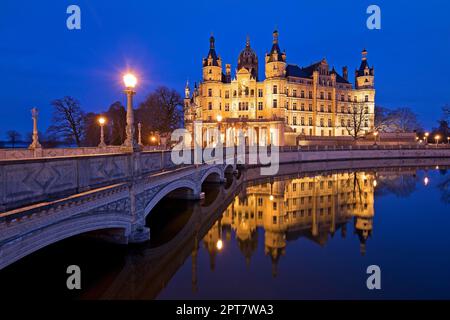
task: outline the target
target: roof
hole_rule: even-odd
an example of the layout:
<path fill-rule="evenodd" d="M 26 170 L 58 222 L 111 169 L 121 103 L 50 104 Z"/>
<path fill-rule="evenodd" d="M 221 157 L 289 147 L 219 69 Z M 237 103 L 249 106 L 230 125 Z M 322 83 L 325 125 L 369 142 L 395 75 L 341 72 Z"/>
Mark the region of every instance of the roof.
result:
<path fill-rule="evenodd" d="M 289 64 L 286 67 L 286 76 L 289 77 L 308 78 L 312 78 L 313 76 L 313 72 L 317 70 L 320 65 L 321 65 L 322 61 L 310 65 L 302 68 L 297 65 Z M 333 69 L 331 73 L 336 75 L 336 82 L 339 83 L 346 83 L 346 84 L 350 83 L 346 80 Z"/>

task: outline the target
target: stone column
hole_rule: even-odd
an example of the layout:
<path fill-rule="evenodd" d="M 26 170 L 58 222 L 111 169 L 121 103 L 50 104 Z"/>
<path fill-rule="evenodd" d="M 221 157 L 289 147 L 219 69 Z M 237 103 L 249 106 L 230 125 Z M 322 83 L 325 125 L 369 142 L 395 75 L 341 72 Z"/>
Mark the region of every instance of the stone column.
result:
<path fill-rule="evenodd" d="M 29 149 L 38 149 L 42 148 L 42 147 L 39 142 L 38 131 L 37 123 L 38 117 L 38 110 L 37 108 L 33 108 L 31 111 L 33 123 L 33 127 L 32 142 L 29 147 Z"/>
<path fill-rule="evenodd" d="M 138 126 L 138 144 L 141 146 L 143 146 L 142 139 L 142 125 L 139 121 Z"/>
<path fill-rule="evenodd" d="M 136 142 L 134 135 L 135 135 L 134 120 L 133 97 L 136 93 L 132 88 L 126 88 L 125 92 L 127 96 L 127 110 L 126 139 L 122 145 L 126 151 L 130 151 L 132 152 L 140 150 L 139 146 Z"/>

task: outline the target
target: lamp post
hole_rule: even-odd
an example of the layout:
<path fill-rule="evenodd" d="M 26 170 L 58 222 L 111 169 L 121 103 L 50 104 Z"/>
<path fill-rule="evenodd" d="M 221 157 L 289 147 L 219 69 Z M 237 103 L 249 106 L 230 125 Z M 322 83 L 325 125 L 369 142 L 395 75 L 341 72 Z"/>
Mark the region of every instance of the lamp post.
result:
<path fill-rule="evenodd" d="M 450 144 L 450 137 L 447 137 L 448 144 Z"/>
<path fill-rule="evenodd" d="M 42 148 L 41 144 L 39 143 L 38 132 L 37 122 L 38 118 L 38 109 L 36 108 L 32 108 L 31 113 L 32 114 L 33 126 L 32 143 L 30 144 L 29 149 L 37 149 Z"/>
<path fill-rule="evenodd" d="M 106 119 L 104 117 L 100 117 L 98 120 L 98 122 L 100 126 L 101 131 L 100 132 L 100 140 L 99 147 L 106 147 L 106 145 L 104 139 L 104 126 L 106 122 Z"/>
<path fill-rule="evenodd" d="M 133 101 L 133 97 L 136 93 L 134 89 L 137 83 L 137 78 L 132 73 L 128 73 L 123 76 L 123 80 L 125 85 L 125 89 L 124 91 L 127 96 L 127 102 L 126 135 L 126 139 L 122 146 L 131 151 L 135 151 L 139 149 L 134 138 L 135 129 L 134 128 L 134 120 Z"/>
<path fill-rule="evenodd" d="M 376 131 L 373 133 L 374 137 L 374 145 L 377 145 L 377 141 L 378 131 Z"/>
<path fill-rule="evenodd" d="M 437 147 L 438 147 L 438 143 L 440 139 L 440 135 L 435 135 L 434 140 L 435 138 L 436 146 Z"/>
<path fill-rule="evenodd" d="M 425 132 L 424 137 L 425 144 L 428 144 L 428 140 L 429 134 L 428 132 Z"/>

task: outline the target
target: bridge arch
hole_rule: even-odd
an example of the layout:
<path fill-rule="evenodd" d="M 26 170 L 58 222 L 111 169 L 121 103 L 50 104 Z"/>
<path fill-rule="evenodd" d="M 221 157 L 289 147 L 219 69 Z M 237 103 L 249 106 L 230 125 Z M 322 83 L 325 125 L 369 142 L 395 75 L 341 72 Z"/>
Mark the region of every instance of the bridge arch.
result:
<path fill-rule="evenodd" d="M 201 184 L 206 181 L 220 182 L 224 180 L 224 172 L 221 167 L 215 166 L 213 166 L 209 168 L 203 173 L 200 183 Z"/>
<path fill-rule="evenodd" d="M 146 206 L 144 210 L 144 220 L 148 216 L 153 208 L 157 205 L 159 201 L 172 192 L 178 190 L 185 190 L 191 193 L 192 198 L 194 198 L 200 194 L 200 187 L 193 181 L 186 179 L 182 179 L 170 183 L 160 190 L 151 200 Z"/>
<path fill-rule="evenodd" d="M 114 231 L 114 233 L 106 234 L 107 237 L 114 238 L 118 242 L 126 243 L 131 232 L 131 224 L 129 215 L 125 213 L 121 214 L 117 213 L 105 213 L 101 214 L 84 215 L 62 221 L 44 228 L 36 232 L 31 233 L 22 237 L 21 241 L 11 241 L 0 248 L 0 255 L 2 258 L 0 261 L 0 269 L 1 269 L 12 263 L 45 247 L 71 237 L 95 231 Z"/>

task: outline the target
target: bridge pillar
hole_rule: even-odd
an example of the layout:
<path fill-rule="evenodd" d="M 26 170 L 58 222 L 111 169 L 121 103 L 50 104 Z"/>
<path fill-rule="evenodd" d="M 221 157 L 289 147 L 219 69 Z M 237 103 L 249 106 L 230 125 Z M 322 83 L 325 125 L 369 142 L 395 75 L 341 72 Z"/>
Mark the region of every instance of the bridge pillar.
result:
<path fill-rule="evenodd" d="M 144 222 L 144 224 L 139 223 L 132 226 L 131 232 L 128 238 L 128 242 L 131 243 L 141 243 L 150 240 L 150 228 L 146 227 Z"/>

